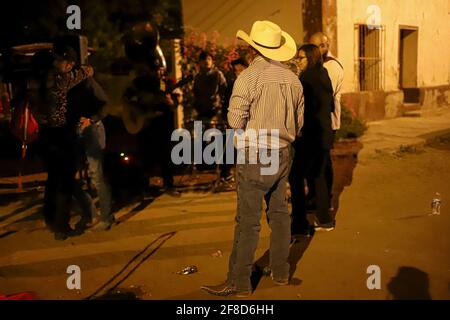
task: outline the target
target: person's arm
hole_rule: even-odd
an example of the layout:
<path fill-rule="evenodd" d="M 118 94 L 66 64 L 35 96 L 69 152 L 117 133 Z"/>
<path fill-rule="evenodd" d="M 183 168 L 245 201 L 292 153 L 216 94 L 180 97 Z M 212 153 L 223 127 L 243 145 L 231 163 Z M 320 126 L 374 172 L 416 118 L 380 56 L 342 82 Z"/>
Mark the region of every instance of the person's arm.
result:
<path fill-rule="evenodd" d="M 192 90 L 193 91 L 194 101 L 197 101 L 199 96 L 200 96 L 201 92 L 200 83 L 200 74 L 197 74 L 194 78 Z"/>
<path fill-rule="evenodd" d="M 339 68 L 338 71 L 337 76 L 336 85 L 334 93 L 334 103 L 335 107 L 334 111 L 332 115 L 332 124 L 333 130 L 339 130 L 341 125 L 341 89 L 343 84 L 344 78 L 344 72 L 342 68 Z"/>
<path fill-rule="evenodd" d="M 79 121 L 79 127 L 81 132 L 82 132 L 88 127 L 92 124 L 91 119 L 85 117 L 81 117 Z"/>
<path fill-rule="evenodd" d="M 59 76 L 58 82 L 57 84 L 60 88 L 65 90 L 68 91 L 81 82 L 86 79 L 93 76 L 94 72 L 93 68 L 90 66 L 83 66 L 79 68 L 65 74 Z"/>
<path fill-rule="evenodd" d="M 335 112 L 334 95 L 334 91 L 330 76 L 327 69 L 323 68 L 319 74 L 317 79 L 318 85 L 315 86 L 315 91 L 316 89 L 317 94 L 321 100 L 321 104 L 323 104 L 323 108 L 329 112 L 333 113 Z"/>
<path fill-rule="evenodd" d="M 226 79 L 224 75 L 220 70 L 219 72 L 219 93 L 222 99 L 226 96 L 225 95 L 227 87 L 227 83 Z"/>
<path fill-rule="evenodd" d="M 327 70 L 332 84 L 334 99 L 334 110 L 332 113 L 332 126 L 334 131 L 340 129 L 341 115 L 341 106 L 340 102 L 341 98 L 341 88 L 343 83 L 344 77 L 344 72 L 340 64 L 337 61 L 331 60 L 324 65 Z"/>
<path fill-rule="evenodd" d="M 322 136 L 326 137 L 332 128 L 331 117 L 334 107 L 334 100 L 332 84 L 326 70 L 322 69 L 313 84 L 314 96 L 317 100 L 318 106 L 316 115 Z"/>
<path fill-rule="evenodd" d="M 96 122 L 102 120 L 105 116 L 105 114 L 104 109 L 108 102 L 108 98 L 106 93 L 102 87 L 95 79 L 91 77 L 87 80 L 89 83 L 95 103 L 96 110 L 92 117 L 91 116 L 92 120 Z"/>
<path fill-rule="evenodd" d="M 298 97 L 296 109 L 296 119 L 297 137 L 301 136 L 301 129 L 303 128 L 304 120 L 304 98 L 303 89 L 300 85 L 298 93 Z"/>
<path fill-rule="evenodd" d="M 227 118 L 230 126 L 234 129 L 245 129 L 249 118 L 249 114 L 250 106 L 252 101 L 251 98 L 249 85 L 247 81 L 244 77 L 240 76 L 237 79 L 234 85 L 232 94 L 229 105 Z"/>

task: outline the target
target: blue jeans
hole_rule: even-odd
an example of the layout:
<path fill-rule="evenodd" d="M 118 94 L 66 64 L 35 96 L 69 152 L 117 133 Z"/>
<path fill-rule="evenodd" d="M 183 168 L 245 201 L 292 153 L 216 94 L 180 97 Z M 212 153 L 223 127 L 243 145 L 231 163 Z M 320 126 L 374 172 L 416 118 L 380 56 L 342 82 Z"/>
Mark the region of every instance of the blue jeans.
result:
<path fill-rule="evenodd" d="M 83 189 L 84 182 L 80 179 L 75 182 L 73 191 L 73 195 L 75 199 L 78 203 L 80 207 L 82 216 L 82 220 L 85 222 L 91 222 L 96 215 L 96 208 L 93 201 L 91 196 L 88 192 Z"/>
<path fill-rule="evenodd" d="M 229 259 L 229 269 L 227 283 L 239 290 L 252 290 L 250 279 L 255 253 L 259 239 L 260 225 L 262 210 L 262 200 L 266 200 L 268 221 L 271 229 L 270 254 L 270 265 L 275 279 L 287 279 L 289 275 L 289 266 L 288 262 L 290 239 L 291 239 L 290 226 L 291 221 L 289 216 L 286 195 L 286 186 L 292 161 L 292 151 L 291 147 L 278 150 L 270 150 L 279 154 L 279 170 L 273 175 L 261 175 L 261 168 L 270 166 L 259 164 L 238 164 L 236 168 L 237 194 L 237 210 L 235 231 L 232 252 Z"/>
<path fill-rule="evenodd" d="M 100 217 L 103 222 L 111 222 L 113 218 L 111 215 L 111 191 L 109 185 L 106 181 L 104 176 L 103 165 L 104 155 L 103 150 L 105 146 L 105 141 L 104 128 L 102 122 L 97 122 L 84 129 L 81 136 L 82 143 L 86 156 L 88 164 L 88 175 L 95 187 L 99 198 L 100 208 Z"/>

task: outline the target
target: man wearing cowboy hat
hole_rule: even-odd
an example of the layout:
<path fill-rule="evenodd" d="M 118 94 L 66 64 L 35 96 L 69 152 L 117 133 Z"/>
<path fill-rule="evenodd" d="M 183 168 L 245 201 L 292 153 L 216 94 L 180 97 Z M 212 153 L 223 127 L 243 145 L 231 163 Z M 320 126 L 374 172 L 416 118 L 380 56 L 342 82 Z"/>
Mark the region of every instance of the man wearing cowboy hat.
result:
<path fill-rule="evenodd" d="M 224 284 L 217 286 L 205 286 L 201 288 L 211 294 L 222 296 L 235 295 L 239 297 L 247 297 L 253 292 L 250 280 L 254 256 L 259 237 L 262 203 L 264 198 L 267 205 L 267 215 L 271 229 L 270 262 L 272 280 L 279 285 L 287 285 L 289 281 L 289 266 L 288 261 L 290 238 L 290 219 L 286 199 L 286 185 L 292 160 L 291 144 L 299 133 L 303 124 L 304 103 L 302 86 L 296 75 L 280 62 L 292 59 L 296 55 L 297 49 L 294 39 L 274 23 L 269 21 L 256 21 L 253 25 L 250 35 L 242 31 L 237 31 L 237 37 L 247 42 L 254 57 L 249 67 L 240 74 L 235 83 L 230 101 L 228 116 L 229 125 L 235 129 L 244 130 L 244 134 L 256 131 L 257 143 L 249 141 L 238 147 L 238 152 L 245 155 L 245 164 L 237 164 L 236 175 L 238 199 L 235 232 L 232 252 L 230 256 L 228 276 Z M 278 170 L 268 175 L 263 173 L 267 166 L 263 160 L 263 153 L 274 155 L 279 163 Z M 250 152 L 260 156 L 255 162 L 247 161 Z"/>

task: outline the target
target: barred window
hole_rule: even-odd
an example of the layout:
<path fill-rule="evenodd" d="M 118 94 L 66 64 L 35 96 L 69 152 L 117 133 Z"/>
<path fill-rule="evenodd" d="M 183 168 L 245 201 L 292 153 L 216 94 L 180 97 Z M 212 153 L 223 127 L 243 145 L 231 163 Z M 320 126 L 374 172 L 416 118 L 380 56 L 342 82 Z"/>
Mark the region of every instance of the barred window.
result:
<path fill-rule="evenodd" d="M 355 28 L 357 40 L 357 61 L 356 61 L 359 89 L 361 91 L 374 91 L 383 89 L 384 75 L 384 63 L 383 59 L 384 51 L 384 27 L 380 26 L 375 26 L 372 28 L 366 25 L 356 25 Z"/>

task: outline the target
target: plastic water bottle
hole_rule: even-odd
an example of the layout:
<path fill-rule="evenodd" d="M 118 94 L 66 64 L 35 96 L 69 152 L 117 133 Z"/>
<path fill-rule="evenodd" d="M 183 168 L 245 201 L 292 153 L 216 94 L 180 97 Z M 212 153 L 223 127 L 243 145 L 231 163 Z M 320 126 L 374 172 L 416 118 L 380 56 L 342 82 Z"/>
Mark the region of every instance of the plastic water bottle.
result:
<path fill-rule="evenodd" d="M 431 215 L 440 215 L 441 199 L 441 197 L 439 193 L 436 193 L 434 198 L 431 203 L 431 208 L 432 210 Z"/>

